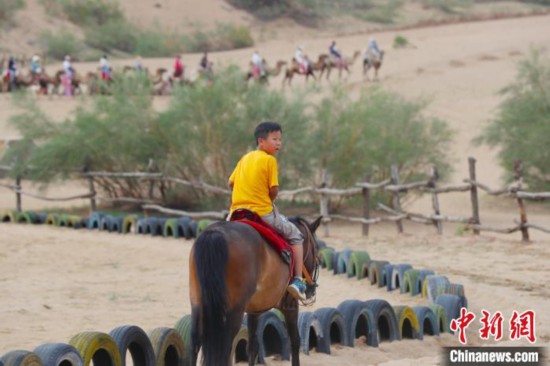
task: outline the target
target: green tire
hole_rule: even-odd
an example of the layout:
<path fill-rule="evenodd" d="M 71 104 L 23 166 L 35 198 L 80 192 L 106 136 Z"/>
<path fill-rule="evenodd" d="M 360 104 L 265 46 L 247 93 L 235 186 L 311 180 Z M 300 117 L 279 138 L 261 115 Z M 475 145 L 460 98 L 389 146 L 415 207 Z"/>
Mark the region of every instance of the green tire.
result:
<path fill-rule="evenodd" d="M 347 273 L 348 279 L 355 276 L 358 280 L 362 278 L 363 274 L 363 265 L 368 262 L 370 258 L 369 254 L 365 251 L 353 251 L 349 259 L 349 262 L 347 268 Z"/>
<path fill-rule="evenodd" d="M 133 214 L 125 216 L 123 221 L 122 228 L 122 232 L 123 234 L 130 233 L 136 233 L 137 227 L 138 216 Z"/>
<path fill-rule="evenodd" d="M 173 218 L 171 219 L 166 220 L 163 230 L 163 236 L 166 237 L 172 237 L 177 238 L 179 237 L 178 232 L 177 223 L 178 219 Z"/>
<path fill-rule="evenodd" d="M 59 226 L 60 216 L 59 216 L 56 214 L 48 214 L 46 218 L 45 223 L 47 225 L 55 226 Z"/>
<path fill-rule="evenodd" d="M 1 219 L 0 221 L 3 222 L 16 222 L 16 212 L 12 210 L 6 210 L 4 211 L 3 211 L 0 217 Z"/>
<path fill-rule="evenodd" d="M 416 314 L 412 308 L 408 306 L 393 306 L 394 313 L 395 313 L 398 325 L 399 331 L 400 339 L 419 339 L 419 323 Z"/>
<path fill-rule="evenodd" d="M 192 323 L 192 319 L 191 315 L 185 315 L 175 324 L 174 328 L 181 338 L 185 346 L 184 361 L 184 365 L 190 364 L 190 358 L 192 350 L 191 349 L 191 337 Z"/>
<path fill-rule="evenodd" d="M 332 255 L 335 250 L 332 248 L 327 248 L 329 247 L 322 249 L 319 253 L 320 264 L 322 268 L 327 268 L 328 270 L 332 270 Z"/>
<path fill-rule="evenodd" d="M 419 294 L 420 292 L 418 288 L 417 287 L 417 282 L 419 274 L 419 270 L 414 269 L 410 269 L 404 272 L 404 293 L 410 292 L 411 296 L 415 296 Z"/>

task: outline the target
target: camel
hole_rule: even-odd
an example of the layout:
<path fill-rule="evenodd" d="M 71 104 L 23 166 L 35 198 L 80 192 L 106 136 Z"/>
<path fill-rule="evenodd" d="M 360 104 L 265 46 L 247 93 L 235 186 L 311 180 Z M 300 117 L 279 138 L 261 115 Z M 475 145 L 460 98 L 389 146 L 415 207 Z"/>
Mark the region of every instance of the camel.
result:
<path fill-rule="evenodd" d="M 320 55 L 325 57 L 325 63 L 324 68 L 321 70 L 320 79 L 326 70 L 326 78 L 328 81 L 332 68 L 337 68 L 339 71 L 339 76 L 341 79 L 342 70 L 346 70 L 349 76 L 350 72 L 350 67 L 353 65 L 360 54 L 360 50 L 356 50 L 351 58 L 347 57 L 343 57 L 341 62 L 336 62 L 336 60 L 328 55 Z"/>
<path fill-rule="evenodd" d="M 79 74 L 75 71 L 73 74 L 71 81 L 71 86 L 72 90 L 71 95 L 75 95 L 78 92 L 82 92 L 81 85 L 83 81 Z M 58 89 L 60 85 L 63 85 L 62 79 L 66 71 L 62 70 L 58 70 L 55 74 L 55 78 L 57 87 Z"/>
<path fill-rule="evenodd" d="M 378 80 L 378 71 L 382 64 L 384 55 L 383 49 L 378 55 L 375 51 L 368 50 L 364 53 L 363 60 L 363 75 L 369 80 L 368 76 L 368 72 L 371 67 L 374 67 L 375 72 L 374 81 Z"/>
<path fill-rule="evenodd" d="M 267 61 L 263 60 L 265 71 L 265 73 L 258 78 L 259 79 L 254 78 L 252 70 L 252 62 L 250 66 L 250 70 L 247 74 L 245 79 L 247 83 L 251 78 L 263 84 L 269 84 L 268 77 L 275 77 L 279 75 L 282 71 L 282 67 L 288 63 L 282 60 L 278 60 L 275 67 L 271 68 L 267 66 Z"/>
<path fill-rule="evenodd" d="M 294 74 L 301 75 L 305 75 L 307 83 L 310 76 L 317 80 L 313 71 L 322 70 L 322 66 L 325 62 L 326 55 L 320 55 L 318 61 L 313 63 L 308 62 L 308 68 L 305 74 L 299 68 L 295 58 L 292 59 L 290 68 L 287 68 L 283 81 L 283 88 L 287 81 L 289 86 L 290 86 Z M 309 61 L 306 55 L 305 59 Z"/>

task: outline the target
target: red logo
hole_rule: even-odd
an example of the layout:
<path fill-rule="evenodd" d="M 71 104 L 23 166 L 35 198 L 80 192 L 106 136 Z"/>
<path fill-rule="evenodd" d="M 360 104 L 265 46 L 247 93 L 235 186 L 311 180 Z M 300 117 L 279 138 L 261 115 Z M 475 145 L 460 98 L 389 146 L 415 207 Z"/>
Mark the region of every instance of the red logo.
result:
<path fill-rule="evenodd" d="M 462 344 L 466 344 L 467 340 L 466 339 L 466 334 L 465 330 L 469 325 L 475 318 L 474 314 L 467 311 L 467 309 L 463 307 L 461 310 L 460 317 L 451 321 L 450 326 L 451 331 L 458 331 L 459 335 L 459 339 Z"/>
<path fill-rule="evenodd" d="M 535 332 L 535 314 L 533 310 L 528 310 L 520 314 L 519 315 L 517 311 L 513 311 L 512 316 L 510 320 L 510 340 L 517 340 L 523 337 L 527 338 L 531 343 L 535 343 L 536 339 Z"/>

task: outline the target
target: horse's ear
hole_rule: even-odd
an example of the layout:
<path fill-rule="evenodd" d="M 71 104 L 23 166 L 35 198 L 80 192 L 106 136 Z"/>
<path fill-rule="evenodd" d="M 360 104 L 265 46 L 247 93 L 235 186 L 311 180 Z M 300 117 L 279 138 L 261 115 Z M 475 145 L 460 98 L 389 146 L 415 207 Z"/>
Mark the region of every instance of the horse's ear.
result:
<path fill-rule="evenodd" d="M 320 225 L 322 218 L 322 216 L 319 216 L 314 222 L 309 225 L 309 228 L 312 234 L 314 234 Z"/>

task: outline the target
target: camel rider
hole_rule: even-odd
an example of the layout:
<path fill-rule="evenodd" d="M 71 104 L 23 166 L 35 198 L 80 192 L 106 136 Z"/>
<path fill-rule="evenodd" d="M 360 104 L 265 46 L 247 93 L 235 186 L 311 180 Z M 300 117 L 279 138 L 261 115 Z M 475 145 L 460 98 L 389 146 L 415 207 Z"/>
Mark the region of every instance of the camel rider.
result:
<path fill-rule="evenodd" d="M 299 70 L 301 74 L 306 74 L 308 69 L 308 65 L 307 61 L 304 56 L 303 51 L 303 46 L 298 46 L 296 51 L 295 54 L 294 58 L 297 64 Z"/>
<path fill-rule="evenodd" d="M 251 59 L 252 67 L 252 74 L 254 78 L 257 78 L 265 75 L 265 67 L 263 59 L 260 55 L 257 50 L 255 50 L 252 56 L 252 61 Z"/>
<path fill-rule="evenodd" d="M 375 39 L 371 37 L 368 41 L 368 46 L 367 53 L 373 53 L 378 59 L 381 55 L 381 52 Z"/>
<path fill-rule="evenodd" d="M 12 55 L 9 59 L 8 64 L 8 70 L 10 87 L 10 91 L 13 91 L 16 83 L 17 69 L 15 58 Z"/>
<path fill-rule="evenodd" d="M 140 56 L 138 56 L 135 61 L 134 64 L 134 69 L 139 72 L 143 71 L 142 60 Z"/>
<path fill-rule="evenodd" d="M 110 82 L 111 80 L 111 67 L 106 55 L 104 54 L 100 59 L 100 63 L 101 79 L 106 82 Z"/>
<path fill-rule="evenodd" d="M 177 55 L 174 64 L 174 70 L 173 77 L 176 78 L 182 78 L 184 73 L 184 66 L 182 62 L 182 58 L 181 55 Z"/>
<path fill-rule="evenodd" d="M 42 71 L 41 67 L 40 58 L 38 55 L 34 55 L 31 59 L 30 69 L 32 74 L 35 75 L 41 74 Z"/>
<path fill-rule="evenodd" d="M 342 64 L 343 58 L 342 60 L 342 56 L 338 49 L 337 49 L 335 41 L 332 41 L 332 42 L 329 48 L 330 55 L 335 59 L 335 63 L 339 65 Z"/>
<path fill-rule="evenodd" d="M 66 55 L 63 64 L 63 68 L 65 75 L 64 80 L 63 82 L 65 91 L 65 95 L 69 96 L 72 95 L 72 80 L 74 73 L 74 69 L 72 66 L 71 61 L 71 57 L 68 55 Z"/>

